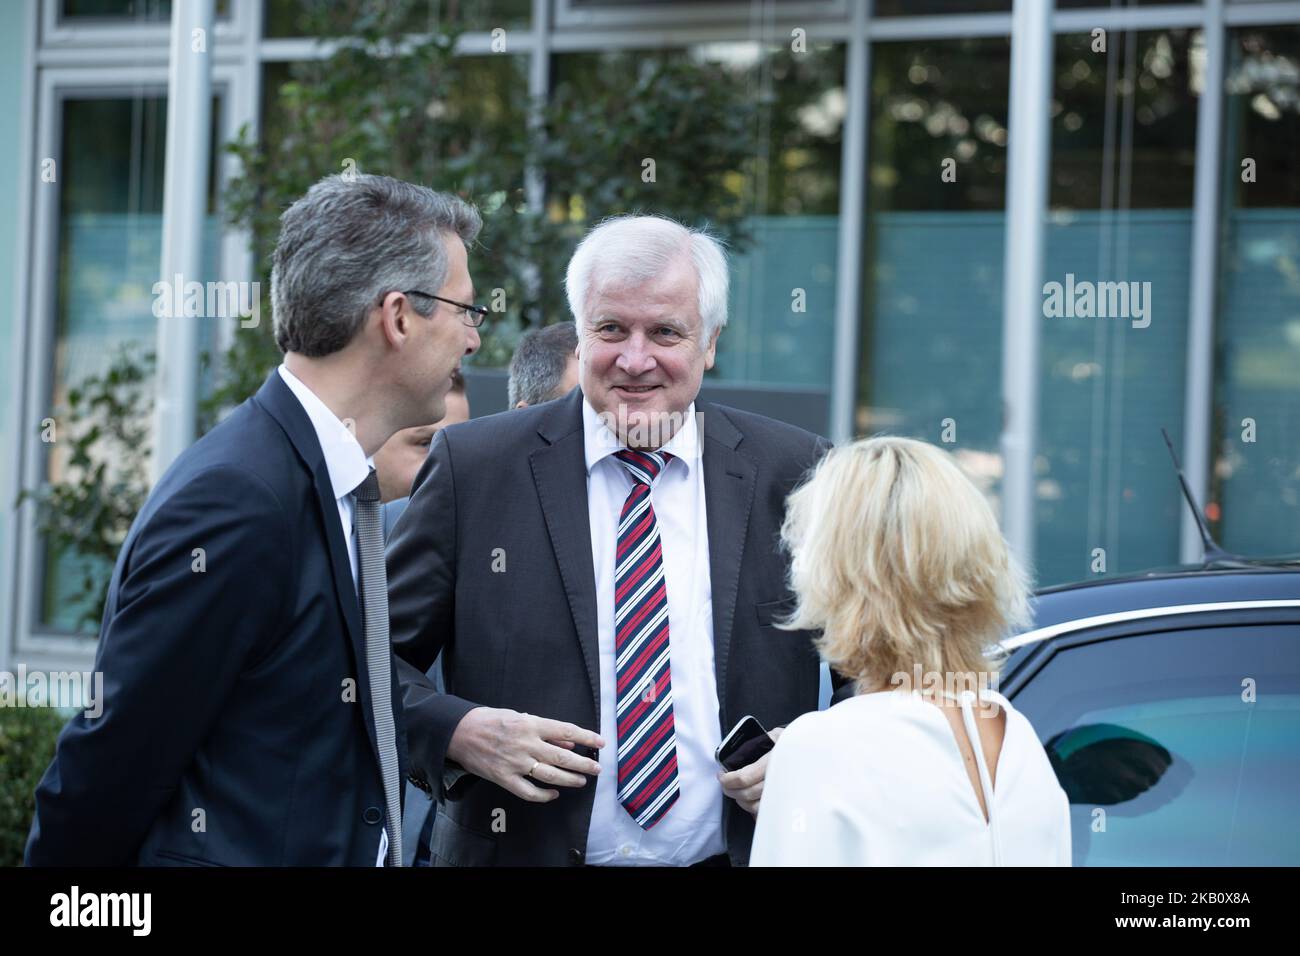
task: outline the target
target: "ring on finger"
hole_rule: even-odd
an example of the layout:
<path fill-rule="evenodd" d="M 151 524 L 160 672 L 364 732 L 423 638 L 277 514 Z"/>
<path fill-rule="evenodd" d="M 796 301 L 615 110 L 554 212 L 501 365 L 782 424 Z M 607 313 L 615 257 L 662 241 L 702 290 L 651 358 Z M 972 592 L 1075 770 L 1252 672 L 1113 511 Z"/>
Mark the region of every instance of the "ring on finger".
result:
<path fill-rule="evenodd" d="M 533 773 L 540 764 L 540 760 L 535 760 L 532 766 L 525 776 L 532 776 Z"/>

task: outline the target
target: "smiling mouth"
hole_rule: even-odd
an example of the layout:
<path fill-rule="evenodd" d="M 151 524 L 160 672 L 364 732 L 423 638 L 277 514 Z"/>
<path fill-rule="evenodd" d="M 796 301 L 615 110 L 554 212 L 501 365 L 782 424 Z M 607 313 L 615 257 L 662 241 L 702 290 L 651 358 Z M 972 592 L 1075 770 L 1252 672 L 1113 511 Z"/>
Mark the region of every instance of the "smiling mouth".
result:
<path fill-rule="evenodd" d="M 642 394 L 661 387 L 657 385 L 635 386 L 623 385 L 613 386 L 619 390 L 634 394 Z"/>

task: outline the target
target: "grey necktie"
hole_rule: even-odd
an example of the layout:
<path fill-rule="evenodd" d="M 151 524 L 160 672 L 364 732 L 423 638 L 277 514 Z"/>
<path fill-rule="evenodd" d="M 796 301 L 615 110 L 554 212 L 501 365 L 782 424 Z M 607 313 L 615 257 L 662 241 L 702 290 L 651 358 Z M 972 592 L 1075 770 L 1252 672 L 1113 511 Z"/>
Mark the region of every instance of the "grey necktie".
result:
<path fill-rule="evenodd" d="M 402 857 L 399 767 L 391 695 L 391 653 L 380 492 L 376 471 L 371 467 L 368 477 L 352 492 L 354 499 L 354 525 L 357 537 L 367 665 L 377 744 L 387 809 L 388 866 L 401 866 Z"/>

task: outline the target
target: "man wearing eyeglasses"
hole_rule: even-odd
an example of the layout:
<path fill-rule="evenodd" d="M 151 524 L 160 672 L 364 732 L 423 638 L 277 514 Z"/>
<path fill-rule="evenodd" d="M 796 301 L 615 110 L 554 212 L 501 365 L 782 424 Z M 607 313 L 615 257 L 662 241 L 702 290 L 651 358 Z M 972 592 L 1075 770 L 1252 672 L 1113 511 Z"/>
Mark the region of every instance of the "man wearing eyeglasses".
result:
<path fill-rule="evenodd" d="M 25 859 L 32 865 L 401 865 L 401 798 L 407 740 L 390 642 L 380 489 L 372 458 L 394 432 L 441 418 L 454 370 L 481 344 L 476 329 L 486 310 L 463 304 L 474 296 L 465 251 L 480 229 L 479 213 L 455 197 L 378 175 L 326 177 L 283 213 L 270 281 L 275 337 L 285 357 L 258 392 L 177 459 L 154 489 L 123 544 L 110 586 L 94 669 L 104 675 L 103 715 L 73 718 L 39 787 Z"/>

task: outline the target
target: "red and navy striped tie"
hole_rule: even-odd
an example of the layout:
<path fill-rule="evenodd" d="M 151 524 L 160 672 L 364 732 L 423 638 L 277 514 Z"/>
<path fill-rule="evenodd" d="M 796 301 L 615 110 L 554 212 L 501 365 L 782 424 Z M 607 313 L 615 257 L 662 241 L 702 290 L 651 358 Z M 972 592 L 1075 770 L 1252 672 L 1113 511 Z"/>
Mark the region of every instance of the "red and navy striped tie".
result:
<path fill-rule="evenodd" d="M 668 608 L 660 537 L 651 500 L 651 485 L 673 455 L 666 453 L 623 450 L 614 453 L 630 473 L 635 483 L 622 508 L 617 533 L 615 576 L 616 717 L 619 802 L 644 830 L 653 827 L 677 800 L 679 788 L 671 682 Z"/>

